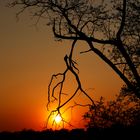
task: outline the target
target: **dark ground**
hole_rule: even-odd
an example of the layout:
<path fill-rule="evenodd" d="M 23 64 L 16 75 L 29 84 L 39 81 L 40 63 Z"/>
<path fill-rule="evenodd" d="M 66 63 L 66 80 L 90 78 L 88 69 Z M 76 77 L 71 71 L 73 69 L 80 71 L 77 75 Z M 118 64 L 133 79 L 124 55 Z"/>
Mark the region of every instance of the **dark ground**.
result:
<path fill-rule="evenodd" d="M 140 138 L 140 127 L 138 126 L 128 127 L 126 128 L 118 126 L 115 126 L 115 127 L 103 129 L 87 129 L 86 131 L 82 129 L 75 129 L 69 130 L 65 129 L 57 130 L 54 131 L 50 129 L 41 131 L 27 130 L 18 131 L 14 132 L 0 132 L 0 140 L 123 140 L 130 140 L 128 139 L 135 140 L 139 140 Z"/>

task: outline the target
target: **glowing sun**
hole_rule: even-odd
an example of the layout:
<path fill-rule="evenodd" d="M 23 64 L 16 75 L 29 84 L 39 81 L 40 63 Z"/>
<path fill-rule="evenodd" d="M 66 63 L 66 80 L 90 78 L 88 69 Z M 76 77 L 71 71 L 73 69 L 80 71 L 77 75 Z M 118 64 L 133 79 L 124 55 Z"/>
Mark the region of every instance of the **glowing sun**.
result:
<path fill-rule="evenodd" d="M 59 113 L 54 119 L 57 124 L 61 122 L 62 120 L 62 118 Z"/>

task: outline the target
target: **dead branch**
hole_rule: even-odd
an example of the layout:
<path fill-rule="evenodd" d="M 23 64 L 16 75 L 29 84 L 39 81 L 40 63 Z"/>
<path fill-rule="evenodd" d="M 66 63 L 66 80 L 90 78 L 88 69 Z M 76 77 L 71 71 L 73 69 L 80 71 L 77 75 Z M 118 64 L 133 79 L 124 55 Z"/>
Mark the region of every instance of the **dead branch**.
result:
<path fill-rule="evenodd" d="M 49 110 L 49 104 L 53 101 L 51 100 L 53 97 L 54 100 L 58 100 L 58 104 L 56 109 L 51 111 L 50 115 L 49 115 L 48 119 L 47 123 L 48 122 L 51 116 L 55 113 L 58 115 L 59 113 L 62 118 L 63 123 L 67 123 L 67 124 L 71 125 L 70 123 L 66 122 L 62 115 L 63 115 L 63 114 L 68 108 L 62 113 L 61 110 L 62 106 L 63 107 L 75 97 L 78 92 L 80 92 L 84 94 L 91 102 L 92 103 L 87 105 L 89 106 L 91 105 L 95 107 L 95 104 L 93 100 L 83 88 L 78 74 L 79 74 L 79 72 L 78 68 L 74 65 L 77 64 L 74 60 L 73 62 L 73 58 L 72 58 L 75 45 L 77 41 L 78 40 L 74 40 L 72 44 L 71 51 L 70 49 L 70 53 L 69 55 L 65 55 L 64 59 L 66 66 L 66 68 L 63 73 L 60 73 L 52 75 L 48 88 L 48 102 L 47 107 Z M 61 103 L 61 100 L 63 92 L 64 85 L 66 77 L 68 72 L 69 72 L 74 76 L 77 83 L 77 86 L 75 90 L 69 99 L 68 99 L 63 103 Z M 53 86 L 52 84 L 54 80 L 55 79 L 59 76 L 63 77 L 62 78 L 62 80 L 58 82 Z M 55 93 L 57 87 L 58 88 L 59 88 L 58 98 L 55 96 L 56 92 Z M 88 106 L 86 105 L 82 105 L 75 103 L 75 105 L 73 107 L 75 106 Z M 52 124 L 56 123 L 55 122 L 54 120 Z M 72 106 L 70 107 L 71 108 L 72 108 Z"/>

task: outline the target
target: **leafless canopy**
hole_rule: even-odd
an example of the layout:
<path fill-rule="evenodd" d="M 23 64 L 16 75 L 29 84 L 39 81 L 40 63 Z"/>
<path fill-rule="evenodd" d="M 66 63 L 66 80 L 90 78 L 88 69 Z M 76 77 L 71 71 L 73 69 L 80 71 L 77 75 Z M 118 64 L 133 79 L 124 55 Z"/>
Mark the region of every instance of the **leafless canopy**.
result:
<path fill-rule="evenodd" d="M 70 54 L 67 54 L 64 58 L 66 65 L 66 69 L 63 73 L 59 73 L 53 76 L 48 87 L 48 101 L 50 104 L 51 98 L 56 99 L 55 94 L 55 89 L 60 86 L 59 98 L 59 102 L 56 111 L 60 112 L 60 109 L 66 104 L 75 96 L 78 91 L 80 91 L 86 95 L 90 100 L 93 106 L 94 104 L 92 98 L 90 98 L 83 88 L 78 75 L 78 69 L 75 62 L 72 57 L 74 51 L 75 43 L 80 40 L 86 42 L 89 47 L 89 50 L 82 53 L 90 51 L 94 53 L 114 70 L 118 75 L 124 82 L 130 91 L 136 94 L 136 96 L 140 98 L 140 25 L 140 1 L 138 0 L 100 0 L 14 0 L 9 6 L 18 6 L 22 9 L 16 14 L 18 15 L 22 13 L 27 9 L 30 9 L 33 15 L 37 18 L 37 22 L 42 18 L 47 18 L 47 25 L 52 27 L 52 30 L 56 38 L 62 40 L 72 40 L 72 44 Z M 61 99 L 63 87 L 65 80 L 66 75 L 69 70 L 74 75 L 78 85 L 75 91 L 71 97 L 65 103 L 61 104 Z M 52 93 L 50 89 L 53 79 L 58 76 L 62 76 L 62 81 L 58 82 L 53 88 Z"/>

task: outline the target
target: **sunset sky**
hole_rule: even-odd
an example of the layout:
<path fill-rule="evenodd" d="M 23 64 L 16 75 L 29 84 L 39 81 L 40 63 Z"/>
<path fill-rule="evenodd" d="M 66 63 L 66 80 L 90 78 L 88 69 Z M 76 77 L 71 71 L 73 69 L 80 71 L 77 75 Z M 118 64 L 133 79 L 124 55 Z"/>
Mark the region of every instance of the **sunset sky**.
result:
<path fill-rule="evenodd" d="M 52 74 L 54 73 L 63 72 L 65 69 L 65 64 L 63 58 L 65 54 L 69 52 L 69 47 L 72 43 L 68 41 L 62 42 L 56 42 L 52 33 L 51 28 L 47 27 L 45 21 L 41 21 L 37 26 L 34 26 L 34 20 L 31 20 L 31 17 L 26 13 L 20 16 L 20 20 L 17 22 L 15 15 L 18 9 L 14 8 L 8 8 L 4 5 L 10 0 L 0 0 L 0 131 L 12 131 L 21 130 L 25 128 L 28 129 L 42 130 L 45 125 L 48 114 L 46 107 L 47 101 L 47 88 Z M 77 50 L 75 57 L 78 63 L 78 67 L 80 70 L 80 75 L 83 86 L 89 93 L 93 95 L 95 100 L 98 100 L 100 96 L 104 96 L 107 100 L 114 98 L 117 93 L 119 92 L 120 88 L 123 83 L 116 74 L 95 55 L 91 52 L 86 54 L 79 54 L 80 51 L 88 49 L 85 43 L 80 42 L 77 46 Z M 66 119 L 71 120 L 73 125 L 77 127 L 81 127 L 80 121 L 83 108 L 77 107 L 75 112 L 74 110 L 71 118 L 69 112 L 64 115 Z M 73 101 L 85 103 L 88 102 L 84 96 L 80 96 Z M 72 92 L 73 88 L 72 82 L 70 81 L 66 88 L 66 92 Z"/>

